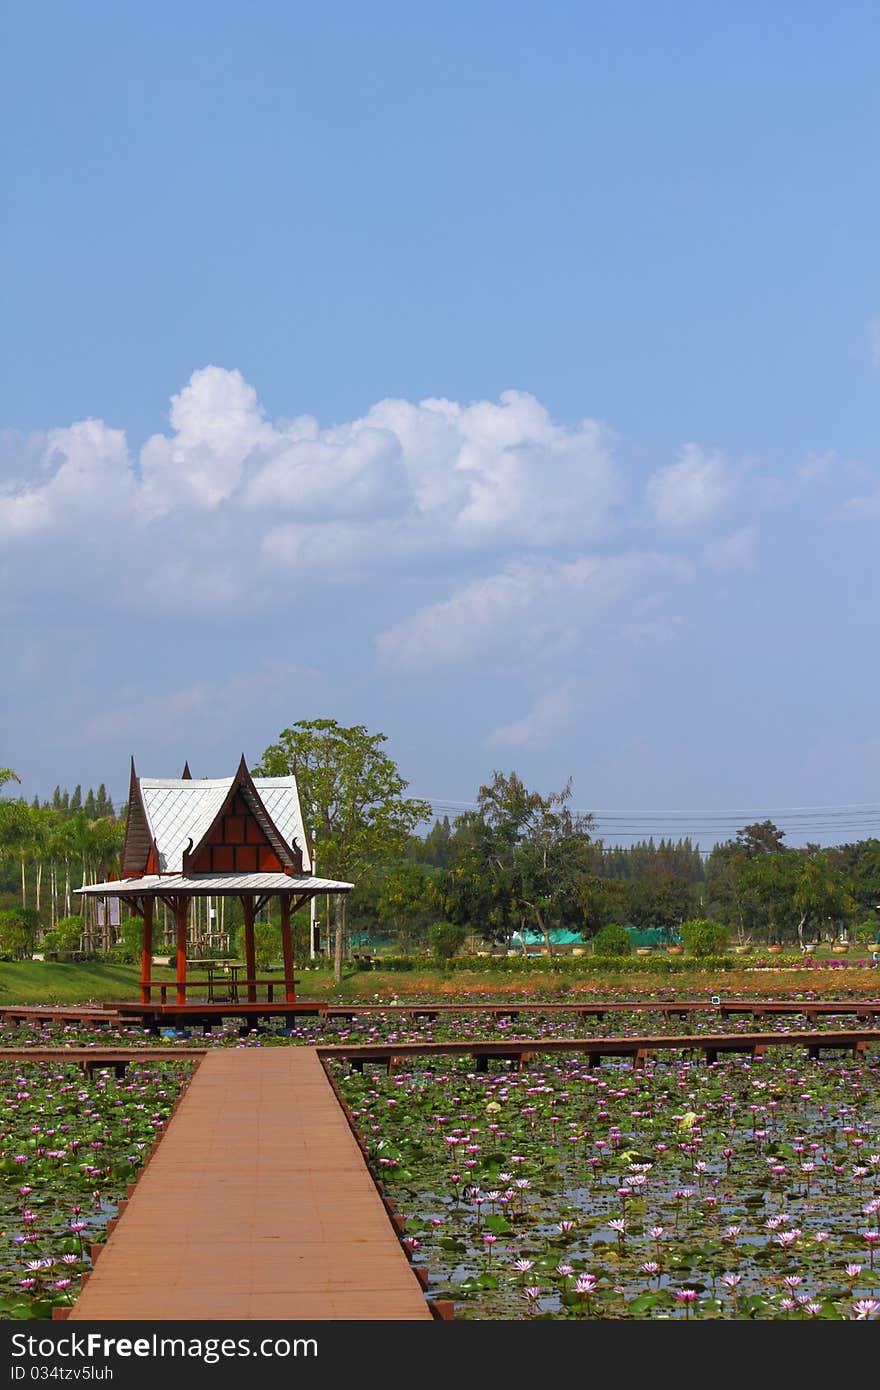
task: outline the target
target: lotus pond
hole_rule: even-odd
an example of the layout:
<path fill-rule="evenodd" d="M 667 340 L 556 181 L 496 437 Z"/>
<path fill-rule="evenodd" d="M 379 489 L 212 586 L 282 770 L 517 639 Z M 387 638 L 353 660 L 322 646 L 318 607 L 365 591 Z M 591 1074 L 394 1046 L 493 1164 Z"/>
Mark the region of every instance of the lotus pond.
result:
<path fill-rule="evenodd" d="M 662 1054 L 641 1068 L 608 1060 L 591 1071 L 583 1055 L 538 1058 L 528 1068 L 473 1072 L 473 1062 L 444 1059 L 390 1077 L 376 1067 L 358 1075 L 341 1062 L 332 1066 L 355 1125 L 364 1134 L 376 1176 L 404 1216 L 411 1258 L 428 1272 L 430 1295 L 452 1299 L 458 1319 L 874 1319 L 880 1312 L 880 1101 L 877 1048 L 856 1060 L 806 1060 L 801 1049 L 780 1047 L 753 1061 L 736 1054 L 709 1065 L 678 1054 Z M 620 1034 L 751 1031 L 752 1020 L 707 1012 L 668 1021 L 658 1009 L 589 1019 L 530 1013 L 528 1021 L 477 1013 L 421 1018 L 379 1012 L 347 1020 L 306 1019 L 290 1032 L 223 1029 L 154 1040 L 140 1028 L 93 1029 L 42 1022 L 4 1029 L 6 1043 L 21 1047 L 57 1044 L 143 1044 L 145 1058 L 118 1080 L 108 1071 L 87 1082 L 74 1064 L 19 1061 L 0 1064 L 0 1319 L 49 1318 L 53 1307 L 74 1302 L 93 1241 L 100 1241 L 192 1072 L 190 1062 L 148 1062 L 153 1042 L 250 1047 L 353 1041 L 369 1042 Z M 761 1030 L 785 1033 L 805 1026 L 800 1015 L 761 1020 Z M 817 1029 L 841 1026 L 831 1017 L 808 1025 Z"/>
<path fill-rule="evenodd" d="M 880 1311 L 880 1100 L 876 1053 L 858 1061 L 806 1060 L 793 1049 L 778 1048 L 757 1061 L 734 1055 L 711 1065 L 674 1057 L 640 1068 L 608 1062 L 591 1071 L 582 1060 L 539 1059 L 528 1070 L 476 1073 L 462 1064 L 392 1075 L 372 1069 L 361 1074 L 333 1064 L 354 1124 L 365 1138 L 374 1172 L 406 1221 L 406 1238 L 413 1260 L 426 1266 L 431 1296 L 453 1300 L 457 1319 L 873 1319 Z"/>
<path fill-rule="evenodd" d="M 83 1273 L 91 1268 L 90 1244 L 102 1240 L 107 1225 L 165 1125 L 180 1092 L 192 1072 L 190 1062 L 131 1066 L 124 1080 L 104 1072 L 85 1082 L 77 1065 L 39 1062 L 4 1062 L 0 1072 L 0 1319 L 49 1319 L 53 1307 L 74 1303 Z"/>

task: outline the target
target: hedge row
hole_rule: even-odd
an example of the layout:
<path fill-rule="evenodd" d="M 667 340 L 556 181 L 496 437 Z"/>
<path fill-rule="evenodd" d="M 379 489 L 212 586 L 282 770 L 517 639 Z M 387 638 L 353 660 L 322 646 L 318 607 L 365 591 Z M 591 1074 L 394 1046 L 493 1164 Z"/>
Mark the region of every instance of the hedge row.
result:
<path fill-rule="evenodd" d="M 505 956 L 493 957 L 457 956 L 442 962 L 442 969 L 453 972 L 528 974 L 543 973 L 574 975 L 621 972 L 670 974 L 687 972 L 695 969 L 728 970 L 741 969 L 747 958 L 724 955 L 695 958 L 659 954 L 649 957 L 629 955 L 576 957 L 562 956 Z M 431 958 L 408 956 L 375 957 L 372 968 L 390 972 L 408 972 L 437 968 L 438 963 Z"/>

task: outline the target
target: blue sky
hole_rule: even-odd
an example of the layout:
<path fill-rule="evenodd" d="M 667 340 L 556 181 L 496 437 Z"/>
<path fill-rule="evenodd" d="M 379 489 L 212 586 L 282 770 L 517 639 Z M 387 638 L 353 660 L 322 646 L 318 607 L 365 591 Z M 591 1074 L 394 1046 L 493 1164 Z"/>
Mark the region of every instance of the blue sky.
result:
<path fill-rule="evenodd" d="M 768 814 L 800 841 L 834 843 L 880 832 L 875 559 L 880 503 L 877 439 L 880 333 L 877 149 L 879 12 L 874 4 L 413 4 L 155 3 L 147 7 L 7 1 L 0 38 L 3 168 L 0 411 L 0 641 L 4 694 L 0 763 L 16 767 L 28 798 L 80 782 L 125 797 L 130 754 L 143 775 L 228 775 L 243 751 L 251 762 L 295 719 L 327 716 L 382 732 L 413 792 L 454 810 L 499 768 L 548 793 L 572 779 L 572 801 L 607 833 L 693 833 L 704 845 Z"/>

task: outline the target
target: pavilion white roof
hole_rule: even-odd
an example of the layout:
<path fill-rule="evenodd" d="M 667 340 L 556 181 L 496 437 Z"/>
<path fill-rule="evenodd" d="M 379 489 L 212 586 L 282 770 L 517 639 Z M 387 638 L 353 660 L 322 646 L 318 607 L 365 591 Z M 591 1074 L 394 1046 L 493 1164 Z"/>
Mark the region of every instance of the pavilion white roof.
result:
<path fill-rule="evenodd" d="M 282 873 L 220 873 L 196 874 L 166 873 L 86 884 L 74 890 L 78 894 L 89 896 L 114 896 L 127 897 L 168 895 L 237 896 L 241 894 L 272 896 L 281 893 L 299 896 L 307 893 L 311 896 L 350 891 L 355 885 L 349 882 L 329 880 L 306 875 L 301 876 Z"/>
<path fill-rule="evenodd" d="M 160 870 L 164 873 L 180 872 L 187 843 L 198 844 L 209 829 L 220 809 L 234 779 L 230 777 L 216 779 L 162 778 L 140 777 L 138 782 L 149 827 L 158 851 Z M 275 826 L 289 846 L 295 841 L 303 854 L 303 869 L 310 870 L 309 839 L 305 831 L 295 776 L 253 779 L 254 786 Z"/>

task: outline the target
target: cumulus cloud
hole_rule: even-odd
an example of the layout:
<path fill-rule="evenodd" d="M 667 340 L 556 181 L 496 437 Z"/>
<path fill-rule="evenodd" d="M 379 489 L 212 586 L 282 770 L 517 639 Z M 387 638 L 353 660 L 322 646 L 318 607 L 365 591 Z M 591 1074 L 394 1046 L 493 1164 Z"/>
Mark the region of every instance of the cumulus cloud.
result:
<path fill-rule="evenodd" d="M 307 579 L 316 571 L 346 578 L 361 564 L 382 567 L 432 555 L 530 552 L 554 545 L 578 546 L 607 532 L 623 490 L 608 429 L 589 418 L 574 426 L 558 425 L 533 395 L 508 390 L 497 400 L 463 404 L 443 399 L 378 401 L 362 418 L 323 427 L 309 415 L 269 422 L 253 387 L 236 371 L 210 365 L 198 370 L 170 403 L 169 432 L 153 435 L 133 460 L 123 433 L 99 420 L 84 420 L 31 441 L 1 441 L 0 536 L 20 542 L 51 533 L 58 565 L 75 551 L 78 576 L 89 569 L 80 542 L 86 525 L 122 570 L 112 595 L 120 606 L 158 605 L 159 611 L 196 611 L 249 598 L 271 604 L 285 572 Z"/>
<path fill-rule="evenodd" d="M 508 390 L 496 401 L 382 400 L 360 418 L 324 426 L 310 415 L 269 421 L 255 391 L 239 371 L 210 365 L 196 371 L 170 404 L 168 432 L 153 435 L 133 458 L 123 432 L 99 420 L 85 420 L 23 440 L 7 434 L 0 439 L 0 572 L 5 613 L 23 613 L 40 593 L 87 594 L 96 612 L 239 619 L 246 613 L 279 611 L 318 583 L 378 582 L 379 574 L 441 571 L 457 555 L 463 565 L 480 563 L 489 553 L 505 560 L 560 546 L 575 552 L 590 540 L 609 535 L 623 490 L 607 427 L 587 418 L 572 426 L 557 424 L 534 395 Z M 35 545 L 31 578 L 25 586 L 21 561 Z"/>
<path fill-rule="evenodd" d="M 22 453 L 30 476 L 13 477 L 0 486 L 0 537 L 7 541 L 25 540 L 39 533 L 79 533 L 84 523 L 98 525 L 105 518 L 117 519 L 131 504 L 135 491 L 124 434 L 109 428 L 101 421 L 90 419 L 65 428 L 47 431 L 38 450 L 31 441 Z"/>
<path fill-rule="evenodd" d="M 647 501 L 656 521 L 663 527 L 680 528 L 699 526 L 715 518 L 728 502 L 733 492 L 733 480 L 720 454 L 707 454 L 696 443 L 688 443 L 684 447 L 677 462 L 659 470 L 652 475 L 647 486 Z"/>
<path fill-rule="evenodd" d="M 210 511 L 234 494 L 242 482 L 247 462 L 278 445 L 278 433 L 266 423 L 255 392 L 238 371 L 211 366 L 194 372 L 186 388 L 172 398 L 170 417 L 173 436 L 153 435 L 141 450 L 140 469 L 143 482 L 140 504 L 148 516 L 163 516 L 182 505 Z"/>
<path fill-rule="evenodd" d="M 466 406 L 444 399 L 428 399 L 416 405 L 395 399 L 380 402 L 362 419 L 321 431 L 311 420 L 293 422 L 291 439 L 256 472 L 244 495 L 247 506 L 291 513 L 290 526 L 312 518 L 332 523 L 347 518 L 388 523 L 382 537 L 385 553 L 410 552 L 414 544 L 471 547 L 517 544 L 530 549 L 557 542 L 581 542 L 603 532 L 622 493 L 622 482 L 611 457 L 611 434 L 599 423 L 586 419 L 573 428 L 556 425 L 533 395 L 508 390 L 497 403 L 481 401 Z M 281 544 L 275 538 L 268 547 L 278 560 L 297 556 L 300 547 Z"/>

